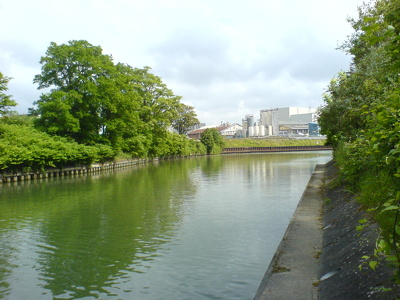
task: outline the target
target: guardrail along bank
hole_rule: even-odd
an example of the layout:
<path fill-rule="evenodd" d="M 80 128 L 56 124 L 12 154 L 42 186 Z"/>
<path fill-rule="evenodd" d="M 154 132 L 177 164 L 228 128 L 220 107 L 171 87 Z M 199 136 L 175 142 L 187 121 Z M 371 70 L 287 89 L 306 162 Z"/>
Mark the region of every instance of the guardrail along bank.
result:
<path fill-rule="evenodd" d="M 313 146 L 289 146 L 267 147 L 240 147 L 226 148 L 225 147 L 221 154 L 245 153 L 253 153 L 274 152 L 281 152 L 302 151 L 317 151 L 332 150 L 332 147 L 328 146 L 320 145 L 315 145 Z"/>

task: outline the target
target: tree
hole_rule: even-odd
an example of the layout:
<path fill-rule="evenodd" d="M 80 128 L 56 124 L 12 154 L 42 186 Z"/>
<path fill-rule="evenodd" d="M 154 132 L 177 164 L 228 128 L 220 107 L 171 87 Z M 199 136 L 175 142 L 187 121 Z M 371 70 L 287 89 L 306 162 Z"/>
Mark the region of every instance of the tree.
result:
<path fill-rule="evenodd" d="M 41 74 L 35 76 L 34 82 L 40 85 L 38 89 L 51 88 L 50 92 L 41 95 L 40 99 L 36 103 L 38 107 L 35 113 L 41 116 L 37 122 L 37 126 L 46 132 L 63 136 L 71 137 L 80 143 L 90 144 L 99 143 L 109 143 L 118 149 L 122 133 L 133 128 L 138 117 L 135 113 L 139 106 L 137 92 L 130 87 L 130 79 L 114 64 L 111 56 L 103 54 L 101 47 L 92 45 L 86 41 L 71 41 L 67 44 L 58 45 L 53 42 L 48 49 L 45 56 L 41 58 L 42 70 Z"/>
<path fill-rule="evenodd" d="M 380 227 L 380 235 L 374 255 L 367 258 L 374 269 L 379 257 L 384 257 L 396 266 L 398 278 L 400 278 L 400 180 L 400 61 L 399 57 L 400 49 L 400 0 L 376 0 L 359 8 L 359 17 L 357 21 L 351 20 L 355 32 L 342 48 L 353 57 L 349 72 L 339 74 L 337 78 L 333 79 L 325 96 L 325 105 L 321 108 L 319 122 L 323 133 L 327 134 L 328 140 L 335 146 L 334 157 L 339 169 L 341 179 L 350 184 L 349 188 L 356 194 L 359 202 L 369 211 Z"/>
<path fill-rule="evenodd" d="M 321 127 L 321 133 L 326 134 L 328 143 L 336 147 L 340 141 L 351 141 L 360 135 L 360 131 L 368 126 L 367 117 L 372 107 L 384 101 L 383 94 L 392 83 L 397 81 L 398 71 L 394 69 L 390 53 L 387 49 L 392 46 L 393 36 L 390 26 L 380 14 L 384 6 L 382 1 L 378 1 L 375 6 L 366 4 L 358 10 L 360 15 L 358 21 L 350 20 L 355 32 L 341 48 L 352 56 L 352 63 L 349 71 L 340 73 L 331 81 L 327 91 L 324 95 L 324 106 L 320 108 L 319 123 Z"/>
<path fill-rule="evenodd" d="M 177 116 L 172 122 L 172 127 L 180 134 L 185 134 L 189 131 L 196 125 L 199 124 L 199 120 L 197 119 L 197 115 L 194 110 L 194 107 L 186 105 L 182 103 L 177 107 Z"/>
<path fill-rule="evenodd" d="M 9 113 L 12 107 L 16 106 L 17 104 L 11 97 L 10 95 L 6 95 L 4 92 L 8 91 L 8 86 L 7 86 L 9 82 L 12 78 L 4 76 L 0 71 L 0 113 L 1 115 L 5 115 Z"/>
<path fill-rule="evenodd" d="M 138 125 L 138 130 L 142 136 L 146 136 L 149 142 L 148 155 L 153 157 L 160 156 L 164 156 L 165 142 L 170 136 L 168 133 L 169 128 L 177 118 L 179 109 L 182 105 L 180 102 L 181 97 L 174 94 L 166 85 L 161 78 L 153 74 L 150 67 L 138 68 L 133 68 L 128 65 L 119 64 L 118 66 L 123 73 L 127 75 L 131 87 L 137 95 L 139 104 L 138 113 L 138 117 L 140 121 Z"/>
<path fill-rule="evenodd" d="M 208 128 L 204 130 L 205 131 L 201 134 L 200 139 L 201 143 L 205 146 L 207 150 L 207 154 L 216 154 L 221 152 L 224 144 L 222 136 L 221 136 L 216 128 Z"/>
<path fill-rule="evenodd" d="M 131 84 L 133 84 L 135 89 L 139 96 L 140 106 L 139 117 L 146 127 L 146 130 L 152 131 L 156 136 L 159 134 L 163 135 L 171 125 L 177 114 L 177 108 L 181 105 L 180 101 L 181 97 L 176 95 L 162 82 L 161 78 L 151 73 L 151 68 L 147 67 L 141 68 L 131 68 Z"/>
<path fill-rule="evenodd" d="M 36 103 L 38 106 L 38 112 L 41 116 L 38 121 L 38 126 L 44 131 L 60 135 L 73 137 L 77 142 L 86 143 L 98 142 L 100 138 L 100 130 L 103 124 L 101 119 L 105 105 L 104 100 L 98 98 L 99 87 L 102 77 L 108 77 L 113 66 L 111 57 L 102 54 L 102 50 L 99 46 L 94 46 L 85 41 L 70 41 L 68 45 L 65 44 L 59 45 L 53 42 L 47 50 L 45 56 L 41 58 L 42 70 L 41 74 L 35 76 L 34 82 L 39 85 L 38 89 L 52 88 L 50 92 L 42 95 Z"/>
<path fill-rule="evenodd" d="M 81 40 L 59 45 L 51 43 L 45 56 L 41 58 L 42 70 L 41 74 L 35 76 L 34 82 L 38 84 L 40 89 L 52 89 L 48 92 L 43 94 L 37 102 L 37 109 L 30 112 L 40 117 L 35 121 L 38 128 L 48 133 L 72 138 L 79 143 L 90 144 L 102 143 L 112 145 L 114 149 L 130 153 L 134 156 L 163 156 L 167 152 L 166 139 L 171 138 L 168 134 L 169 128 L 178 117 L 182 107 L 180 101 L 181 97 L 175 95 L 158 76 L 154 75 L 149 67 L 135 68 L 123 63 L 114 64 L 111 56 L 103 54 L 101 47 L 92 45 L 86 41 Z"/>

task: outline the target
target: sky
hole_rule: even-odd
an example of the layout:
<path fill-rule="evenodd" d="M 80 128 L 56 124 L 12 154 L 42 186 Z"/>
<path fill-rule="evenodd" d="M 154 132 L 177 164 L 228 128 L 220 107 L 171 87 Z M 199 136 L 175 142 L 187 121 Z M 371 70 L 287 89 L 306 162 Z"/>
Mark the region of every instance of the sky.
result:
<path fill-rule="evenodd" d="M 354 32 L 346 19 L 350 17 L 358 18 L 357 7 L 362 5 L 362 0 L 188 0 L 6 0 L 0 0 L 0 70 L 5 76 L 12 77 L 8 92 L 18 104 L 16 111 L 25 114 L 42 93 L 33 82 L 33 77 L 41 72 L 40 58 L 44 55 L 51 42 L 66 44 L 71 40 L 84 40 L 103 49 L 104 54 L 112 55 L 115 63 L 120 62 L 139 68 L 149 66 L 176 95 L 182 96 L 182 102 L 194 107 L 200 121 L 209 125 L 216 125 L 222 122 L 239 123 L 247 115 L 252 114 L 258 120 L 260 110 L 288 106 L 317 108 L 323 104 L 322 96 L 330 81 L 338 72 L 348 70 L 351 57 L 336 49 Z"/>

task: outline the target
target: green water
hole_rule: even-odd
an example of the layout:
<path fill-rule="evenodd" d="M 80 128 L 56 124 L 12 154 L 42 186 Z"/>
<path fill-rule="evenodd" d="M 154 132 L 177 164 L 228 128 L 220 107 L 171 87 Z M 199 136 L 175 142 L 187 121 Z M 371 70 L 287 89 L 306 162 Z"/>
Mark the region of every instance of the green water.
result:
<path fill-rule="evenodd" d="M 317 152 L 260 154 L 205 157 L 161 162 L 98 175 L 49 179 L 41 181 L 6 184 L 0 186 L 0 299 L 241 299 L 252 299 L 267 267 L 285 231 L 290 219 L 316 164 L 330 161 L 331 152 Z"/>

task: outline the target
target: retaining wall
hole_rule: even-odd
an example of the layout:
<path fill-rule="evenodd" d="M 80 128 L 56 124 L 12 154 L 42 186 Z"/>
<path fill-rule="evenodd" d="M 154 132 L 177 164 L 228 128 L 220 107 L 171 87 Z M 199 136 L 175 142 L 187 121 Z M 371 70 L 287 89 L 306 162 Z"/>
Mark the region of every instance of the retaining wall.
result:
<path fill-rule="evenodd" d="M 27 181 L 55 177 L 73 176 L 78 175 L 96 173 L 102 172 L 108 170 L 114 170 L 145 163 L 156 160 L 158 159 L 136 159 L 134 160 L 129 160 L 121 161 L 117 163 L 94 164 L 88 167 L 87 166 L 69 167 L 64 168 L 60 169 L 56 168 L 52 169 L 48 169 L 43 172 L 22 172 L 7 174 L 0 174 L 0 183 L 6 183 L 22 181 Z"/>

